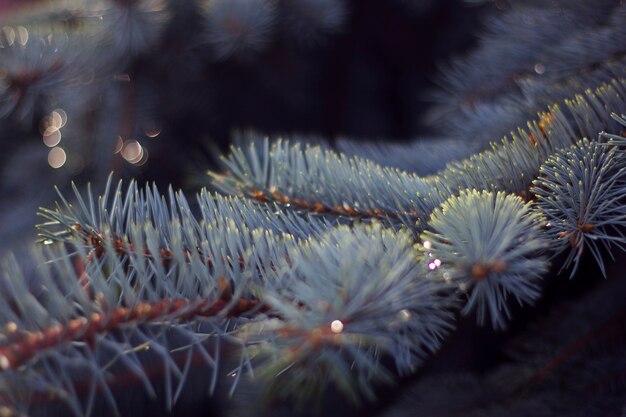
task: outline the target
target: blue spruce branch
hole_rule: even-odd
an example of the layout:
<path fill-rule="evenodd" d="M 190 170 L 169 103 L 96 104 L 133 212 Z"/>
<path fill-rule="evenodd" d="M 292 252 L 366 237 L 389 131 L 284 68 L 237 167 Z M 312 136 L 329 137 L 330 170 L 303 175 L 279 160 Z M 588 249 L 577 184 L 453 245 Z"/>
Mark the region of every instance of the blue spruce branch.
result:
<path fill-rule="evenodd" d="M 355 404 L 374 400 L 379 386 L 416 371 L 439 350 L 454 328 L 459 315 L 476 314 L 478 323 L 503 331 L 512 317 L 513 301 L 525 306 L 540 298 L 549 259 L 575 274 L 584 251 L 589 251 L 606 276 L 605 254 L 625 247 L 624 119 L 626 87 L 624 79 L 624 7 L 615 1 L 530 3 L 509 2 L 510 10 L 491 23 L 478 51 L 447 70 L 446 92 L 433 116 L 443 122 L 446 148 L 471 135 L 479 139 L 432 164 L 413 169 L 431 144 L 414 142 L 377 156 L 378 149 L 339 140 L 336 152 L 323 140 L 314 147 L 298 140 L 253 140 L 224 157 L 225 172 L 210 173 L 213 185 L 229 197 L 202 189 L 193 204 L 180 192 L 131 183 L 125 191 L 109 177 L 101 197 L 74 187 L 71 199 L 60 191 L 56 209 L 40 209 L 42 245 L 27 257 L 7 259 L 1 267 L 0 286 L 0 415 L 42 415 L 50 404 L 67 414 L 90 417 L 103 401 L 113 415 L 123 415 L 118 399 L 120 386 L 132 379 L 170 410 L 179 399 L 196 366 L 208 370 L 204 382 L 209 393 L 215 391 L 227 361 L 233 359 L 231 395 L 244 378 L 261 387 L 266 404 L 280 398 L 306 408 L 333 389 Z M 132 71 L 131 62 L 154 48 L 179 6 L 158 0 L 125 1 L 110 0 L 68 10 L 68 16 L 88 37 L 70 29 L 60 38 L 53 22 L 43 19 L 33 28 L 6 26 L 1 30 L 0 119 L 24 121 L 44 108 L 43 136 L 59 139 L 69 113 L 40 98 L 58 99 L 57 89 L 82 88 L 88 102 L 95 102 L 120 65 Z M 241 59 L 263 51 L 276 33 L 290 33 L 302 45 L 339 31 L 347 16 L 343 1 L 212 0 L 201 3 L 206 30 L 202 35 L 218 60 Z M 582 388 L 569 389 L 561 398 L 555 388 L 572 371 L 583 388 L 623 381 L 623 349 L 600 344 L 609 353 L 595 355 L 590 363 L 578 360 L 598 336 L 598 326 L 574 338 L 564 327 L 551 326 L 565 336 L 556 353 L 539 352 L 534 366 L 517 363 L 518 374 L 507 387 L 518 394 L 520 383 L 531 383 L 531 394 L 510 407 L 520 416 L 544 402 L 563 414 L 569 408 L 556 404 L 560 398 L 571 400 Z M 450 395 L 440 384 L 466 390 L 461 398 L 468 406 L 511 374 L 503 370 L 486 381 L 464 376 L 437 379 L 438 396 L 421 400 L 437 404 Z M 137 141 L 127 140 L 134 130 L 132 116 L 103 116 L 102 126 L 115 119 L 124 135 L 117 149 L 130 164 L 141 164 L 147 154 Z M 500 415 L 509 396 L 499 390 L 496 398 L 474 415 Z M 550 105 L 547 110 L 483 152 L 483 144 L 527 120 L 529 113 Z M 128 94 L 110 93 L 110 102 L 134 111 L 135 89 Z M 86 78 L 76 74 L 77 68 L 96 55 L 75 51 L 103 50 Z M 74 103 L 69 115 L 86 119 L 81 103 Z M 411 171 L 385 166 L 404 153 L 397 166 Z M 129 82 L 131 74 L 116 74 L 117 81 Z M 616 372 L 606 372 L 609 363 L 620 365 Z M 546 399 L 534 387 L 547 386 Z"/>

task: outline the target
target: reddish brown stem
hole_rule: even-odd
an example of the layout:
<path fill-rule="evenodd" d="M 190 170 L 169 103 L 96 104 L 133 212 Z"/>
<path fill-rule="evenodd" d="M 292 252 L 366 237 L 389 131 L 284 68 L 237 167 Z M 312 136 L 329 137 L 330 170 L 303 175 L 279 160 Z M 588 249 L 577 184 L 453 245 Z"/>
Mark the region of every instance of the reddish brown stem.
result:
<path fill-rule="evenodd" d="M 26 333 L 15 337 L 15 341 L 0 347 L 0 370 L 6 370 L 15 369 L 23 365 L 41 352 L 49 349 L 79 341 L 91 342 L 97 334 L 105 334 L 125 325 L 135 325 L 167 320 L 181 321 L 190 320 L 201 317 L 214 317 L 222 314 L 226 317 L 236 317 L 245 315 L 252 312 L 259 313 L 267 312 L 269 308 L 258 301 L 243 298 L 233 301 L 229 291 L 223 290 L 220 298 L 213 300 L 202 299 L 202 300 L 170 299 L 141 303 L 133 307 L 118 307 L 110 312 L 94 313 L 90 316 L 73 319 L 66 323 L 55 326 L 42 331 Z M 7 328 L 10 339 L 12 335 L 18 335 L 19 329 L 15 323 L 8 323 Z"/>
<path fill-rule="evenodd" d="M 291 198 L 275 189 L 272 189 L 270 193 L 266 194 L 265 192 L 252 188 L 242 190 L 248 197 L 261 202 L 275 201 L 283 205 L 289 205 L 294 208 L 303 210 L 318 214 L 328 214 L 356 218 L 401 219 L 402 214 L 417 217 L 418 213 L 414 211 L 403 213 L 390 212 L 379 209 L 356 209 L 345 203 L 341 205 L 329 206 L 317 201 L 310 202 L 300 198 Z"/>
<path fill-rule="evenodd" d="M 88 256 L 88 260 L 91 260 L 95 257 L 101 257 L 106 252 L 105 242 L 106 238 L 99 233 L 95 231 L 88 232 L 79 225 L 74 225 L 72 229 L 82 233 L 85 241 L 89 245 L 93 247 Z M 137 249 L 133 243 L 127 243 L 118 238 L 112 238 L 112 246 L 116 254 L 121 255 L 128 255 L 134 253 L 138 253 Z M 148 248 L 144 248 L 140 251 L 147 257 L 154 258 L 158 258 L 163 265 L 167 266 L 173 257 L 173 252 L 168 249 L 160 248 L 157 256 L 155 257 Z M 201 256 L 200 260 L 204 265 L 213 266 L 213 260 Z M 189 262 L 193 253 L 187 249 L 183 252 L 185 262 Z M 241 256 L 237 258 L 240 266 L 244 264 L 244 260 Z"/>
<path fill-rule="evenodd" d="M 82 234 L 86 243 L 92 247 L 88 255 L 87 261 L 91 261 L 95 257 L 100 257 L 105 254 L 106 248 L 105 242 L 106 238 L 94 230 L 88 232 L 79 225 L 74 225 L 72 229 Z M 112 247 L 117 255 L 127 255 L 140 253 L 133 243 L 127 243 L 118 238 L 112 238 Z M 159 260 L 162 265 L 167 266 L 173 258 L 174 254 L 170 249 L 160 248 L 156 257 L 148 248 L 138 249 L 144 255 L 150 258 Z M 213 266 L 213 260 L 207 257 L 202 256 L 199 249 L 196 251 L 200 258 L 200 262 L 211 267 Z M 183 249 L 184 262 L 189 262 L 193 254 L 191 250 Z M 240 268 L 244 268 L 245 264 L 245 259 L 241 256 L 237 256 L 236 260 Z M 234 261 L 228 259 L 222 259 L 222 262 L 232 266 Z M 274 269 L 273 263 L 269 262 L 269 268 Z M 285 258 L 289 264 L 289 258 Z M 80 268 L 78 272 L 83 272 Z M 263 262 L 258 263 L 263 265 Z"/>

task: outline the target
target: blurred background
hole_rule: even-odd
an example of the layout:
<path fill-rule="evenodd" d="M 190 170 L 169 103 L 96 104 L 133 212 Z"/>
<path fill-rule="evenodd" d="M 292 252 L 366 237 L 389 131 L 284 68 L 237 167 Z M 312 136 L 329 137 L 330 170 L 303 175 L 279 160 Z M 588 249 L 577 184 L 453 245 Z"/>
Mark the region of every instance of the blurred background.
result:
<path fill-rule="evenodd" d="M 195 191 L 205 183 L 204 172 L 215 167 L 217 155 L 225 151 L 238 130 L 273 135 L 321 137 L 332 143 L 338 137 L 399 142 L 434 133 L 424 117 L 437 84 L 441 66 L 474 45 L 481 19 L 498 8 L 494 4 L 479 5 L 453 0 L 292 0 L 288 1 L 260 0 L 102 0 L 0 0 L 0 167 L 0 219 L 1 251 L 34 236 L 35 212 L 39 206 L 50 206 L 55 198 L 53 184 L 65 189 L 70 180 L 101 184 L 109 173 Z"/>

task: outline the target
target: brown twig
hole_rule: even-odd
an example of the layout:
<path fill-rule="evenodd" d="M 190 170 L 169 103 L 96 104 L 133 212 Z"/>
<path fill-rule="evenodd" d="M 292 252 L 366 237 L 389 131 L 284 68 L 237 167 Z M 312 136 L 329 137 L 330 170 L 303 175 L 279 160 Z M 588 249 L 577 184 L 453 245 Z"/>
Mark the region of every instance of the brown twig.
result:
<path fill-rule="evenodd" d="M 182 299 L 166 299 L 148 302 L 144 302 L 132 307 L 118 307 L 109 312 L 94 313 L 87 317 L 81 317 L 70 320 L 66 323 L 57 325 L 42 331 L 21 333 L 16 323 L 11 322 L 6 325 L 6 333 L 9 340 L 16 339 L 0 347 L 0 370 L 10 370 L 15 369 L 23 365 L 41 352 L 49 349 L 79 341 L 92 342 L 96 335 L 108 333 L 122 326 L 154 323 L 166 320 L 171 321 L 184 321 L 202 317 L 215 317 L 221 315 L 225 317 L 239 317 L 251 313 L 264 313 L 270 310 L 258 300 L 242 298 L 234 300 L 227 282 L 223 278 L 219 281 L 221 293 L 219 297 L 213 300 L 209 299 L 192 300 Z"/>
<path fill-rule="evenodd" d="M 394 219 L 398 220 L 402 219 L 402 215 L 417 217 L 418 215 L 417 211 L 413 211 L 402 213 L 391 212 L 376 208 L 372 209 L 358 209 L 353 207 L 346 203 L 332 206 L 316 201 L 308 201 L 298 197 L 292 198 L 285 194 L 280 193 L 276 188 L 272 188 L 268 194 L 253 187 L 242 187 L 245 194 L 252 199 L 261 202 L 267 202 L 271 201 L 279 203 L 286 206 L 288 205 L 296 209 L 303 210 L 317 214 L 326 214 L 356 218 Z"/>

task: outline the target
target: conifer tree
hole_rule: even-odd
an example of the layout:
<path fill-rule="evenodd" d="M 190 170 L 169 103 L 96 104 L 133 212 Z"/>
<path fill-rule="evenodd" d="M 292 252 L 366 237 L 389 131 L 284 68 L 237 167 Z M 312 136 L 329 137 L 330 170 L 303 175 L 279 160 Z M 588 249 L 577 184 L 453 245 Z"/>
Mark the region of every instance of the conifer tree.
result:
<path fill-rule="evenodd" d="M 618 415 L 626 406 L 626 334 L 623 299 L 626 286 L 619 271 L 626 242 L 626 79 L 626 7 L 618 1 L 477 1 L 491 16 L 476 47 L 444 68 L 425 122 L 433 136 L 400 144 L 241 133 L 195 194 L 121 179 L 104 168 L 124 164 L 122 170 L 148 164 L 150 148 L 135 136 L 156 137 L 161 131 L 151 89 L 133 80 L 157 62 L 160 71 L 173 71 L 155 57 L 165 41 L 173 52 L 194 57 L 202 49 L 214 69 L 235 61 L 248 66 L 287 38 L 294 49 L 319 47 L 349 28 L 346 23 L 354 3 L 338 0 L 209 0 L 182 2 L 154 0 L 67 0 L 35 3 L 36 8 L 13 8 L 0 22 L 0 133 L 17 136 L 37 128 L 47 150 L 47 164 L 57 168 L 57 203 L 39 209 L 38 244 L 4 257 L 0 271 L 0 417 L 189 414 L 185 406 L 203 401 L 202 415 L 346 415 L 423 416 Z M 470 330 L 482 343 L 497 340 L 487 364 L 451 370 L 446 363 Z M 202 29 L 195 45 L 177 46 L 177 28 L 185 23 Z M 392 6 L 422 14 L 433 2 L 403 1 Z M 195 60 L 179 76 L 196 75 Z M 564 302 L 553 294 L 578 290 Z M 607 281 L 597 284 L 588 276 L 605 276 Z M 95 181 L 69 183 L 71 176 Z"/>

